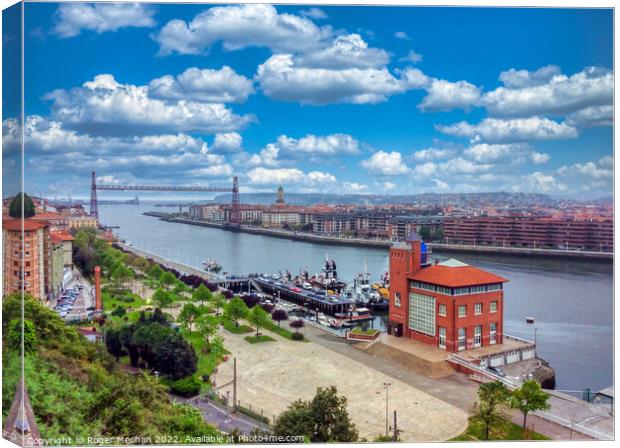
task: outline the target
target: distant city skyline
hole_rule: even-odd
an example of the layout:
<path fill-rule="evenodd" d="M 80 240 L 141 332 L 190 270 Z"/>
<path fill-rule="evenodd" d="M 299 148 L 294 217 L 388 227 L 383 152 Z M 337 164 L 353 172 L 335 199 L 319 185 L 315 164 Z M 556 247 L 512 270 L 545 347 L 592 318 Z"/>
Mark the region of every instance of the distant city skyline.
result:
<path fill-rule="evenodd" d="M 87 198 L 92 169 L 102 183 L 175 184 L 229 186 L 233 175 L 238 175 L 243 192 L 275 192 L 281 184 L 287 192 L 384 194 L 457 193 L 504 191 L 547 194 L 575 198 L 610 197 L 613 193 L 613 18 L 612 9 L 356 7 L 342 6 L 196 5 L 111 3 L 91 4 L 26 3 L 25 8 L 26 190 L 36 195 Z M 14 190 L 6 173 L 16 168 L 18 98 L 10 91 L 3 102 L 4 193 Z M 19 29 L 3 16 L 3 47 L 6 59 L 19 45 Z M 166 196 L 194 200 L 197 194 Z M 4 79 L 12 73 L 4 60 Z"/>

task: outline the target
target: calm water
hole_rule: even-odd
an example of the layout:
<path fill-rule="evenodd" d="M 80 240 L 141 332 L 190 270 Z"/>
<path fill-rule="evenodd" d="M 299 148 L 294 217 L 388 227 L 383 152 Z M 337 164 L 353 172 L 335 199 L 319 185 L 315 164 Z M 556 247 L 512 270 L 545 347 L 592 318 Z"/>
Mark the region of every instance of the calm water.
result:
<path fill-rule="evenodd" d="M 464 254 L 452 255 L 435 252 L 432 257 L 444 259 L 454 256 L 465 262 L 493 272 L 510 280 L 505 286 L 505 331 L 509 334 L 533 340 L 536 326 L 539 356 L 547 359 L 556 370 L 557 390 L 601 389 L 613 385 L 613 265 L 609 263 L 569 260 L 555 260 L 505 256 Z M 388 269 L 387 250 L 366 248 L 342 247 L 300 242 L 175 223 L 168 223 L 142 214 L 146 210 L 166 211 L 171 209 L 154 208 L 148 205 L 102 205 L 99 210 L 102 223 L 120 225 L 116 231 L 121 238 L 129 240 L 136 247 L 178 262 L 199 268 L 204 260 L 213 259 L 222 264 L 225 271 L 238 274 L 253 272 L 273 272 L 286 269 L 295 274 L 305 267 L 312 274 L 319 271 L 327 254 L 337 261 L 339 278 L 350 282 L 366 265 L 374 280 Z M 535 317 L 535 325 L 525 324 L 526 315 Z"/>

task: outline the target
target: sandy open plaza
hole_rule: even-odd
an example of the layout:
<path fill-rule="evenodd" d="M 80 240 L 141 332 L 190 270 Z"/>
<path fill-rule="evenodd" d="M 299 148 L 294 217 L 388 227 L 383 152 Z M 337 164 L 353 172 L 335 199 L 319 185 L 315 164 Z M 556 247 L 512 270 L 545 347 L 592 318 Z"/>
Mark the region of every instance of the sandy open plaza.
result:
<path fill-rule="evenodd" d="M 439 441 L 449 439 L 462 433 L 467 425 L 467 416 L 464 411 L 371 368 L 312 342 L 296 342 L 271 334 L 276 341 L 249 345 L 241 336 L 222 331 L 226 347 L 231 353 L 231 359 L 218 367 L 217 384 L 224 384 L 232 379 L 233 366 L 232 357 L 237 358 L 238 388 L 238 398 L 244 406 L 251 403 L 254 410 L 263 410 L 266 416 L 278 415 L 297 399 L 312 399 L 318 387 L 336 386 L 339 394 L 347 396 L 349 413 L 361 436 L 371 440 L 385 433 L 385 395 L 384 382 L 392 383 L 389 389 L 389 404 L 390 426 L 394 409 L 398 415 L 398 427 L 402 430 L 401 437 L 402 441 Z M 222 388 L 224 392 L 233 388 Z"/>

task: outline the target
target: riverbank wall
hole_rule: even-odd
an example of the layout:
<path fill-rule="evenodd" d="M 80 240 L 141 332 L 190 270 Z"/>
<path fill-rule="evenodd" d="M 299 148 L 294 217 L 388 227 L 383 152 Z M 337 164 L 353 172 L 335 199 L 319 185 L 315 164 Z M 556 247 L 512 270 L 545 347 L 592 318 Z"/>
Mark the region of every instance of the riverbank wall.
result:
<path fill-rule="evenodd" d="M 158 218 L 167 222 L 179 223 L 219 229 L 273 237 L 305 242 L 344 246 L 351 246 L 387 249 L 392 245 L 392 241 L 355 238 L 344 238 L 318 235 L 304 232 L 297 232 L 278 229 L 271 229 L 245 225 L 233 226 L 226 224 L 201 221 L 186 218 L 172 217 L 166 213 L 156 212 L 145 212 L 144 215 Z M 466 253 L 485 254 L 567 259 L 580 259 L 613 262 L 613 253 L 605 252 L 535 248 L 508 247 L 490 246 L 480 246 L 440 243 L 427 243 L 434 253 Z"/>

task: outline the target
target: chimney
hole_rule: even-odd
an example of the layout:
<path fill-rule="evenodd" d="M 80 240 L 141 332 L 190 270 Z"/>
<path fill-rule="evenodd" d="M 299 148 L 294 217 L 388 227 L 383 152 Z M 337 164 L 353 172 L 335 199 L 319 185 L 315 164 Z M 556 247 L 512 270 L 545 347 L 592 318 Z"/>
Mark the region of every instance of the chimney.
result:
<path fill-rule="evenodd" d="M 99 266 L 94 267 L 95 289 L 95 308 L 98 312 L 102 310 L 101 285 L 100 272 L 101 270 Z"/>

